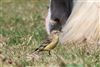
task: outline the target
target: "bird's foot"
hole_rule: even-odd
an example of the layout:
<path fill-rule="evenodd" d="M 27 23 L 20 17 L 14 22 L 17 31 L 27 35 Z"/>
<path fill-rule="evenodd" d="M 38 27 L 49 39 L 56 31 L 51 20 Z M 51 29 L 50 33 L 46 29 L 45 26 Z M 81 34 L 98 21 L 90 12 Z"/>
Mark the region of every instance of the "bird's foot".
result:
<path fill-rule="evenodd" d="M 49 56 L 51 56 L 51 52 L 49 50 Z"/>

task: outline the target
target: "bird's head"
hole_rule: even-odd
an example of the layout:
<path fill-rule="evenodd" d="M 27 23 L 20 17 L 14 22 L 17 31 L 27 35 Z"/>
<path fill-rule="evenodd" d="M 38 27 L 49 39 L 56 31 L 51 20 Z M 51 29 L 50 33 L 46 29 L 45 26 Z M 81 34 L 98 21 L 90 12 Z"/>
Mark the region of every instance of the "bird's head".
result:
<path fill-rule="evenodd" d="M 50 35 L 52 39 L 54 42 L 59 40 L 59 37 L 60 31 L 56 30 L 53 30 Z"/>
<path fill-rule="evenodd" d="M 59 36 L 60 32 L 61 31 L 55 30 L 54 29 L 51 33 L 51 35 L 55 35 Z"/>

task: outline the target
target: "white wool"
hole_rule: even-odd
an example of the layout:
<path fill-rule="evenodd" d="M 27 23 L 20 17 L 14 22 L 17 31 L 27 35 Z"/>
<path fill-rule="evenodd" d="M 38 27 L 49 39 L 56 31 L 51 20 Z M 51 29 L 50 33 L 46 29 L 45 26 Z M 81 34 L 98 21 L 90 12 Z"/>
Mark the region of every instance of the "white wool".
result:
<path fill-rule="evenodd" d="M 49 7 L 47 18 L 46 16 L 46 21 L 45 25 L 47 33 L 50 34 L 50 30 L 49 23 L 50 25 L 49 21 L 50 23 L 51 12 Z"/>
<path fill-rule="evenodd" d="M 85 40 L 87 41 L 85 42 L 91 42 L 89 43 L 94 42 L 92 43 L 96 42 L 100 42 L 100 0 L 75 0 L 74 4 L 75 3 L 71 14 L 65 25 L 62 30 L 63 31 L 60 36 L 60 41 L 61 43 L 74 42 L 81 42 Z"/>

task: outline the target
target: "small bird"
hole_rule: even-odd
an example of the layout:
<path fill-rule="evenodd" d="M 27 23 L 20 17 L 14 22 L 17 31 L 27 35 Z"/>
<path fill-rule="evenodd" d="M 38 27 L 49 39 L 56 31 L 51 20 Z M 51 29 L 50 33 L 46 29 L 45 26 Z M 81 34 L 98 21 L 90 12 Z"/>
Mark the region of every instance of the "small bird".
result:
<path fill-rule="evenodd" d="M 55 48 L 58 42 L 59 38 L 59 31 L 57 30 L 53 30 L 51 33 L 51 34 L 48 39 L 45 40 L 39 47 L 34 50 L 38 52 L 44 51 L 48 51 L 49 53 L 49 55 L 51 55 L 50 51 Z"/>

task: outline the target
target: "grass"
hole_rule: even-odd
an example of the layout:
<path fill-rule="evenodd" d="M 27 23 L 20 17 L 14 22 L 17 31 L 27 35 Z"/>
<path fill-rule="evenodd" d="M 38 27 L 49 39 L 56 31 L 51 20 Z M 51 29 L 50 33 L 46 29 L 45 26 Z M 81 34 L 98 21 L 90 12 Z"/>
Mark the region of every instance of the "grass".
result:
<path fill-rule="evenodd" d="M 32 54 L 32 55 L 27 55 L 30 53 L 38 46 L 47 35 L 44 25 L 45 19 L 47 13 L 48 1 L 46 0 L 0 0 L 0 67 L 100 67 L 100 46 L 96 44 L 73 44 L 75 43 L 64 45 L 58 44 L 58 45 L 52 52 L 52 56 L 48 56 L 48 53 L 46 52 L 44 52 L 39 55 Z M 28 58 L 26 57 L 28 56 Z"/>

